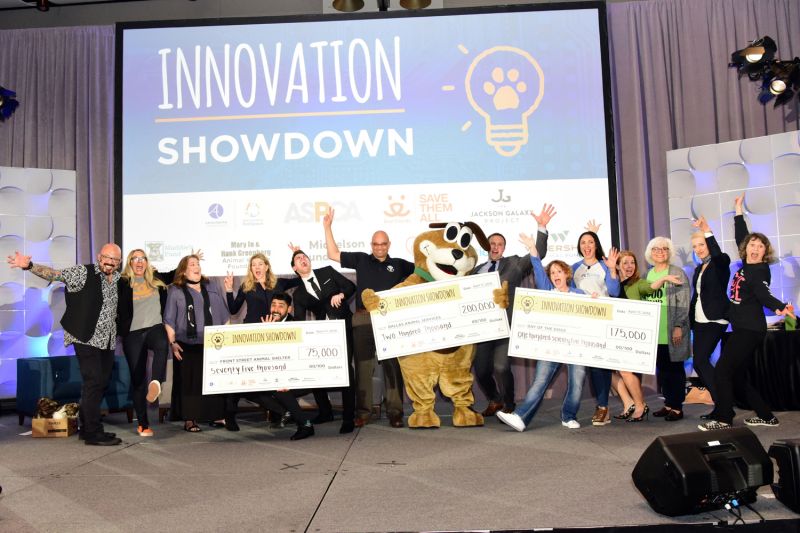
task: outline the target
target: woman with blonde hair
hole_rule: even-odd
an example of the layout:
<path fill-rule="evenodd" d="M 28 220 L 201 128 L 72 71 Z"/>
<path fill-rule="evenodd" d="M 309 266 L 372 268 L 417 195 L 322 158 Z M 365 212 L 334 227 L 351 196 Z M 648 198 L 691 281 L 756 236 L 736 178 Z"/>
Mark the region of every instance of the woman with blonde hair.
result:
<path fill-rule="evenodd" d="M 147 402 L 154 403 L 161 393 L 161 384 L 166 380 L 166 365 L 169 352 L 169 345 L 162 317 L 166 300 L 167 284 L 172 282 L 174 271 L 162 274 L 155 270 L 144 251 L 139 248 L 129 251 L 118 285 L 118 295 L 117 333 L 122 339 L 123 352 L 130 369 L 131 379 L 131 393 L 138 422 L 137 432 L 140 436 L 147 437 L 153 436 L 153 431 L 150 427 L 147 412 Z M 148 351 L 152 351 L 151 381 L 146 383 Z"/>
<path fill-rule="evenodd" d="M 229 272 L 224 281 L 228 306 L 231 315 L 238 313 L 244 303 L 248 304 L 243 323 L 261 323 L 261 318 L 269 316 L 271 302 L 273 294 L 286 292 L 290 289 L 298 286 L 300 282 L 298 278 L 288 279 L 284 278 L 278 279 L 272 271 L 269 259 L 262 253 L 256 253 L 249 258 L 248 270 L 234 299 L 233 292 L 233 274 Z"/>
<path fill-rule="evenodd" d="M 247 307 L 243 323 L 261 323 L 263 319 L 269 316 L 273 294 L 284 293 L 302 282 L 297 276 L 292 279 L 281 278 L 277 279 L 271 268 L 270 260 L 262 253 L 256 253 L 250 257 L 247 271 L 235 297 L 233 295 L 233 274 L 229 273 L 224 280 L 228 308 L 231 314 L 237 314 L 245 302 Z M 239 431 L 239 426 L 236 417 L 241 394 L 233 393 L 226 396 L 226 404 L 225 427 L 230 431 Z M 219 426 L 218 422 L 211 425 Z"/>
<path fill-rule="evenodd" d="M 628 250 L 621 250 L 617 260 L 617 268 L 621 285 L 620 296 L 631 300 L 640 300 L 663 287 L 664 283 L 668 282 L 679 284 L 680 280 L 677 276 L 667 275 L 651 283 L 641 278 L 639 273 L 638 262 L 634 253 Z M 614 416 L 614 418 L 631 422 L 640 422 L 649 414 L 649 406 L 645 403 L 639 374 L 620 370 L 612 375 L 612 385 L 619 395 L 624 407 L 623 412 Z"/>
<path fill-rule="evenodd" d="M 652 267 L 646 275 L 646 280 L 651 284 L 673 275 L 672 281 L 666 280 L 661 287 L 641 299 L 659 303 L 661 307 L 658 340 L 656 368 L 664 399 L 664 406 L 652 415 L 656 417 L 661 417 L 670 422 L 677 421 L 683 418 L 683 402 L 685 398 L 685 388 L 686 376 L 683 363 L 690 356 L 689 312 L 691 293 L 687 276 L 681 267 L 670 264 L 675 252 L 671 239 L 658 235 L 648 243 L 645 252 L 645 258 Z"/>

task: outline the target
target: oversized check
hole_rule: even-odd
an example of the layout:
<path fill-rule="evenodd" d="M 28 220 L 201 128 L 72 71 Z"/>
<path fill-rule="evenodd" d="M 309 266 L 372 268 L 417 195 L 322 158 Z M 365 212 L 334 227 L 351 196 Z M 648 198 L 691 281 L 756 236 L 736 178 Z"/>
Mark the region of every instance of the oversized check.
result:
<path fill-rule="evenodd" d="M 660 307 L 659 303 L 613 298 L 595 298 L 569 293 L 518 288 L 516 292 L 508 355 L 516 357 L 651 374 L 655 373 Z"/>
<path fill-rule="evenodd" d="M 499 275 L 495 272 L 457 278 L 378 292 L 381 298 L 379 308 L 371 312 L 371 318 L 378 360 L 384 360 L 400 356 L 508 337 L 509 329 L 506 311 L 494 303 L 493 290 L 500 287 Z"/>
<path fill-rule="evenodd" d="M 205 327 L 204 341 L 203 394 L 214 394 L 271 390 L 339 387 L 348 386 L 346 334 L 344 320 L 326 320 L 322 321 L 290 321 L 277 323 L 245 324 Z"/>

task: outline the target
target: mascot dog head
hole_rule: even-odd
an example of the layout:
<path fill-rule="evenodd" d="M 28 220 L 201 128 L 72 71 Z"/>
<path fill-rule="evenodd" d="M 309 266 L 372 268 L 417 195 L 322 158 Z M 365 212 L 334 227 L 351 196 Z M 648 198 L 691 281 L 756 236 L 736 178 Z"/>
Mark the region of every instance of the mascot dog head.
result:
<path fill-rule="evenodd" d="M 475 222 L 433 223 L 429 225 L 432 230 L 421 233 L 414 241 L 414 261 L 417 268 L 417 274 L 421 270 L 430 275 L 432 280 L 439 281 L 464 276 L 470 273 L 477 263 L 478 255 L 475 249 L 471 246 L 476 239 L 481 248 L 488 251 L 489 247 L 488 241 L 482 229 Z"/>

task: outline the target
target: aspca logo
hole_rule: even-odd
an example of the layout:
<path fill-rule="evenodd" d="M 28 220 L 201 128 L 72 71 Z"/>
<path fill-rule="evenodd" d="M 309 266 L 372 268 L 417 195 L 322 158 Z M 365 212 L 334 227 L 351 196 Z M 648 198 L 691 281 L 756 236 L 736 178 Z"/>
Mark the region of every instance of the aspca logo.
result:
<path fill-rule="evenodd" d="M 345 202 L 334 202 L 330 203 L 322 201 L 316 202 L 290 203 L 287 210 L 284 220 L 285 223 L 319 223 L 328 212 L 331 207 L 335 208 L 337 221 L 359 221 L 361 219 L 356 202 L 343 203 Z"/>

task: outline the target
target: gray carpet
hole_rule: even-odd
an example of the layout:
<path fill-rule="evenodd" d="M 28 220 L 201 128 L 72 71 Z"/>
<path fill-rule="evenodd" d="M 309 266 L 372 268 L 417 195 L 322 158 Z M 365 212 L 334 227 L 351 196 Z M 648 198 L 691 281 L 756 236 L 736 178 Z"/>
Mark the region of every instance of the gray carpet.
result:
<path fill-rule="evenodd" d="M 227 531 L 327 532 L 520 529 L 709 522 L 727 518 L 723 511 L 673 519 L 653 512 L 631 483 L 630 472 L 646 447 L 659 435 L 697 431 L 698 417 L 709 407 L 689 404 L 686 419 L 671 424 L 658 419 L 636 424 L 617 422 L 604 427 L 591 427 L 592 404 L 586 399 L 579 415 L 583 428 L 571 431 L 559 425 L 560 400 L 547 400 L 528 431 L 519 434 L 492 417 L 483 428 L 451 428 L 448 405 L 437 407 L 444 424 L 440 430 L 392 429 L 384 419 L 348 435 L 338 435 L 339 422 L 318 425 L 316 437 L 297 442 L 288 441 L 293 429 L 269 429 L 257 413 L 240 416 L 241 433 L 205 427 L 201 434 L 186 434 L 179 423 L 155 424 L 155 438 L 141 439 L 120 413 L 106 417 L 107 431 L 116 431 L 125 443 L 115 447 L 86 446 L 75 436 L 65 439 L 33 439 L 13 414 L 0 417 L 0 532 Z M 779 428 L 753 428 L 766 448 L 777 438 L 800 438 L 800 412 L 777 413 L 782 423 Z M 762 487 L 755 508 L 768 520 L 799 518 Z M 758 518 L 745 509 L 744 515 L 748 523 Z M 658 408 L 662 403 L 652 396 L 648 401 Z"/>

